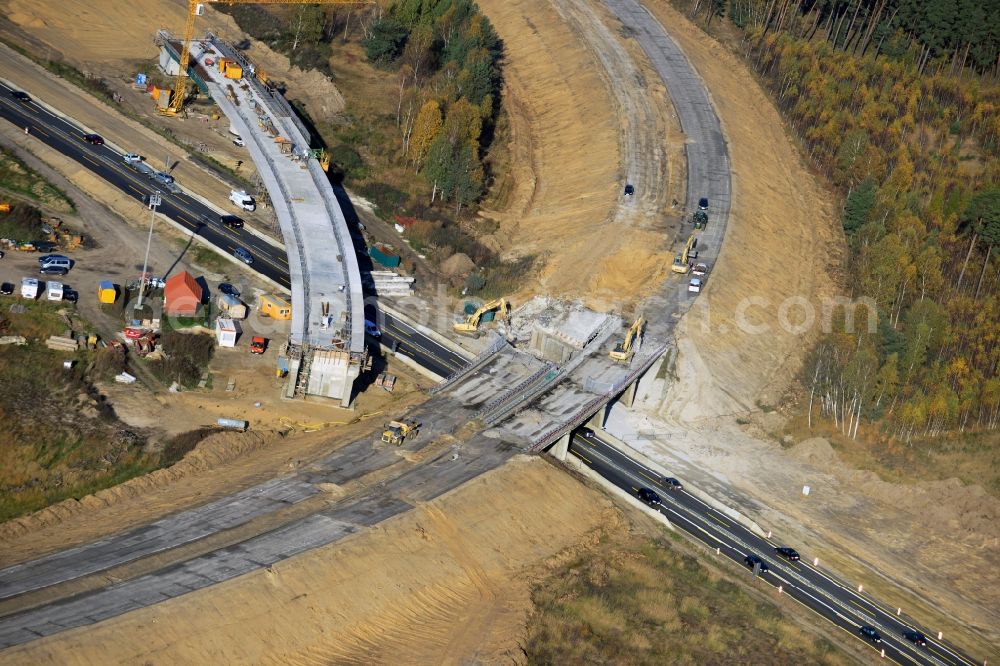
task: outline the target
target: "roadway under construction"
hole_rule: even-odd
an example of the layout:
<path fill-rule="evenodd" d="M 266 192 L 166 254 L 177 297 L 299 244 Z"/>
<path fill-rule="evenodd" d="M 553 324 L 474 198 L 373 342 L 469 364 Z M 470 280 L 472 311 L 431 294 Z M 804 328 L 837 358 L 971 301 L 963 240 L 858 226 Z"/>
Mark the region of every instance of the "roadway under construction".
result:
<path fill-rule="evenodd" d="M 203 86 L 243 139 L 269 195 L 287 251 L 292 307 L 292 320 L 287 352 L 289 373 L 283 396 L 315 395 L 339 399 L 344 407 L 350 405 L 355 382 L 366 362 L 362 282 L 346 219 L 325 172 L 310 146 L 311 135 L 279 92 L 259 79 L 254 66 L 235 49 L 212 34 L 191 43 L 189 69 L 199 87 Z M 179 42 L 163 31 L 158 40 L 166 58 L 180 61 Z M 237 62 L 241 75 L 237 78 L 227 76 L 220 63 Z"/>

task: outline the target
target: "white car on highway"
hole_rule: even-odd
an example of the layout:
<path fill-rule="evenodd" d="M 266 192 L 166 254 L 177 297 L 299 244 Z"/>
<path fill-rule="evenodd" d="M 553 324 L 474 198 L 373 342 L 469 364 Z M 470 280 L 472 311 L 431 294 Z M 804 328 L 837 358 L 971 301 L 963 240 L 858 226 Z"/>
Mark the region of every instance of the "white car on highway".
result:
<path fill-rule="evenodd" d="M 123 156 L 123 159 L 126 164 L 134 164 L 141 163 L 142 159 L 141 155 L 133 153 L 128 153 Z"/>

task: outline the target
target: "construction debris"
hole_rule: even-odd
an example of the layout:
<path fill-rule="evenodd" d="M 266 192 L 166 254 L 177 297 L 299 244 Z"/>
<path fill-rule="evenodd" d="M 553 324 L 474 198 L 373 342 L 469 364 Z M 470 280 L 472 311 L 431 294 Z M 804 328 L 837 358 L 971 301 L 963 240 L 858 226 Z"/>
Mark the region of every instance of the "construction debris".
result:
<path fill-rule="evenodd" d="M 46 341 L 46 347 L 53 350 L 75 352 L 78 348 L 78 341 L 72 337 L 60 336 L 50 336 Z"/>

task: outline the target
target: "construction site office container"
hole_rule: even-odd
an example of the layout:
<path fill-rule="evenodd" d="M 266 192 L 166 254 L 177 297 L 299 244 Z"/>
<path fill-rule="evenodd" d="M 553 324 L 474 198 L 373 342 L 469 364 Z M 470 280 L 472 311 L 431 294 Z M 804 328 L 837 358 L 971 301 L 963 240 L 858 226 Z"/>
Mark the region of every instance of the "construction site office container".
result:
<path fill-rule="evenodd" d="M 237 338 L 240 332 L 239 324 L 231 319 L 219 317 L 216 321 L 216 334 L 219 347 L 235 347 Z"/>
<path fill-rule="evenodd" d="M 217 300 L 217 305 L 220 312 L 228 318 L 236 320 L 241 320 L 247 318 L 247 306 L 238 298 L 229 294 L 220 294 Z"/>
<path fill-rule="evenodd" d="M 267 294 L 260 296 L 259 309 L 262 314 L 278 320 L 290 320 L 292 315 L 291 304 L 283 299 L 274 295 Z"/>

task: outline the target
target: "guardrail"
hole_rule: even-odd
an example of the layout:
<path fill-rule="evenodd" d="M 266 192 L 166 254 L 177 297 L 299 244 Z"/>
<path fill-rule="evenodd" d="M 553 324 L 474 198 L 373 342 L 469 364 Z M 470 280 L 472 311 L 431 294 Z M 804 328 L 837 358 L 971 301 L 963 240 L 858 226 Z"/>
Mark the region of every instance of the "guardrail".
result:
<path fill-rule="evenodd" d="M 441 382 L 429 389 L 428 392 L 433 395 L 439 393 L 464 378 L 484 365 L 497 353 L 507 345 L 506 341 L 501 337 L 494 335 L 494 341 L 475 358 L 467 364 L 447 377 Z"/>
<path fill-rule="evenodd" d="M 670 343 L 664 343 L 653 351 L 638 364 L 624 377 L 613 384 L 611 390 L 594 398 L 574 413 L 569 419 L 545 432 L 532 443 L 528 450 L 534 453 L 541 451 L 554 443 L 560 438 L 581 425 L 600 407 L 608 402 L 650 367 L 656 359 L 664 354 L 670 347 Z"/>
<path fill-rule="evenodd" d="M 488 403 L 478 411 L 474 418 L 486 420 L 497 413 L 504 406 L 511 401 L 531 385 L 550 372 L 557 370 L 557 366 L 553 363 L 547 362 L 541 368 L 522 381 L 493 400 Z"/>

